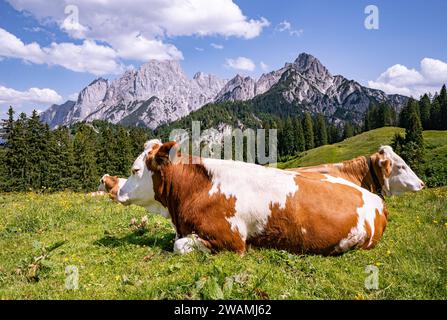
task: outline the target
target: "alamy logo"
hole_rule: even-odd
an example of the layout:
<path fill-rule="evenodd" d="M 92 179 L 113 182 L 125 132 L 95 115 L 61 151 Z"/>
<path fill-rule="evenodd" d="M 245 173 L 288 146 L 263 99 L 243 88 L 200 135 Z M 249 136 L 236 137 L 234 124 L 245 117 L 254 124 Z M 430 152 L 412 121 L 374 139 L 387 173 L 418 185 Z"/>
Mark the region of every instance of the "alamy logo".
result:
<path fill-rule="evenodd" d="M 379 28 L 379 8 L 375 5 L 369 5 L 365 7 L 364 13 L 368 15 L 365 19 L 364 21 L 364 25 L 367 30 L 378 30 Z"/>
<path fill-rule="evenodd" d="M 209 158 L 242 161 L 250 163 L 257 163 L 263 165 L 270 164 L 268 165 L 275 166 L 277 162 L 277 129 L 271 129 L 268 130 L 262 129 L 255 130 L 248 128 L 243 131 L 237 128 L 235 129 L 229 126 L 223 127 L 218 130 L 213 128 L 205 130 L 201 132 L 201 121 L 192 121 L 191 138 L 188 130 L 180 129 L 173 130 L 170 134 L 169 140 L 179 142 L 181 154 L 192 154 L 192 163 L 200 158 Z M 175 159 L 177 154 L 174 149 L 170 151 L 174 151 L 170 155 L 171 159 Z"/>
<path fill-rule="evenodd" d="M 365 273 L 369 274 L 365 279 L 365 280 L 364 284 L 366 289 L 371 290 L 378 290 L 379 288 L 379 270 L 377 266 L 372 265 L 368 265 L 365 269 Z"/>
<path fill-rule="evenodd" d="M 77 290 L 78 288 L 79 274 L 78 269 L 75 265 L 70 265 L 65 268 L 65 289 L 70 290 Z"/>

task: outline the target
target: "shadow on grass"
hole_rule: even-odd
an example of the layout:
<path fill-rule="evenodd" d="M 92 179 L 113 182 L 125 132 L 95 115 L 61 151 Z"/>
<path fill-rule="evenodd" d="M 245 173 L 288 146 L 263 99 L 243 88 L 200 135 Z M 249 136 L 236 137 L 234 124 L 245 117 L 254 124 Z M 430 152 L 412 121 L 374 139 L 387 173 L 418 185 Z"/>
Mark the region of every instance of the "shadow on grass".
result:
<path fill-rule="evenodd" d="M 174 233 L 159 234 L 157 235 L 146 233 L 148 232 L 143 233 L 140 231 L 136 231 L 126 235 L 122 237 L 118 237 L 111 235 L 107 235 L 100 239 L 95 241 L 94 245 L 109 247 L 118 247 L 123 246 L 127 244 L 132 244 L 140 246 L 158 247 L 165 251 L 172 251 L 175 235 Z"/>

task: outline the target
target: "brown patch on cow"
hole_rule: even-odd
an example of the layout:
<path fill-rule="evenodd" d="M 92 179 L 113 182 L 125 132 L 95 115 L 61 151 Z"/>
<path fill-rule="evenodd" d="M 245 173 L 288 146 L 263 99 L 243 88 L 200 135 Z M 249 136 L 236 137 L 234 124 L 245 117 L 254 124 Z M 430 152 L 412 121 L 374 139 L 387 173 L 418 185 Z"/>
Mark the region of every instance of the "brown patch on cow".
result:
<path fill-rule="evenodd" d="M 362 246 L 362 249 L 368 249 L 369 247 L 370 240 L 372 235 L 372 232 L 370 224 L 365 220 L 364 224 L 364 228 L 367 235 L 366 234 L 365 240 Z"/>
<path fill-rule="evenodd" d="M 368 158 L 363 156 L 351 160 L 343 161 L 342 163 L 332 164 L 326 164 L 318 166 L 296 168 L 288 169 L 288 170 L 300 173 L 307 173 L 318 172 L 324 174 L 328 174 L 335 177 L 339 177 L 347 180 L 372 192 L 377 192 L 377 190 L 385 184 L 385 178 L 389 177 L 391 173 L 391 162 L 384 158 L 384 154 L 379 152 L 370 156 L 372 164 L 372 169 L 375 172 L 371 172 L 368 163 Z M 373 175 L 374 173 L 378 179 L 380 186 L 376 185 Z"/>
<path fill-rule="evenodd" d="M 194 233 L 200 237 L 207 248 L 214 252 L 225 250 L 231 250 L 241 254 L 245 254 L 245 243 L 238 232 L 231 230 L 231 226 L 227 219 L 235 215 L 235 207 L 236 199 L 232 197 L 228 199 L 225 195 L 219 192 L 210 196 L 209 191 L 212 186 L 212 178 L 206 169 L 201 163 L 195 164 L 184 164 L 192 161 L 179 161 L 173 164 L 168 158 L 169 152 L 176 143 L 167 143 L 156 150 L 151 151 L 146 158 L 146 165 L 153 173 L 153 183 L 155 194 L 155 199 L 168 209 L 173 223 L 180 237 L 184 237 Z"/>
<path fill-rule="evenodd" d="M 316 253 L 325 255 L 336 254 L 336 249 L 342 239 L 346 238 L 353 227 L 357 225 L 358 219 L 357 208 L 364 206 L 361 192 L 349 186 L 324 181 L 320 181 L 326 177 L 317 173 L 303 173 L 294 178 L 299 189 L 293 196 L 289 196 L 284 209 L 279 208 L 278 203 L 271 206 L 272 213 L 269 219 L 264 233 L 248 242 L 256 246 L 269 247 L 287 250 L 296 253 Z"/>
<path fill-rule="evenodd" d="M 388 212 L 387 214 L 387 210 L 384 206 L 383 213 L 384 214 L 380 214 L 380 213 L 376 208 L 376 213 L 374 222 L 375 226 L 375 231 L 371 246 L 368 249 L 374 248 L 377 244 L 381 238 L 386 228 L 387 222 L 387 218 Z"/>

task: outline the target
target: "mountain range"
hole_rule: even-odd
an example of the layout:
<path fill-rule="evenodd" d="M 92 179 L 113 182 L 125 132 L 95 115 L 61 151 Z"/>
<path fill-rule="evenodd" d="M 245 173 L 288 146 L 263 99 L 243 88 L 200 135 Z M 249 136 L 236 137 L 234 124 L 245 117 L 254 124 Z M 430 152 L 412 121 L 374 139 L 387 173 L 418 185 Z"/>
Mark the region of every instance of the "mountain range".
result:
<path fill-rule="evenodd" d="M 399 95 L 388 95 L 381 91 L 365 87 L 340 75 L 332 75 L 318 59 L 307 53 L 301 53 L 293 63 L 286 63 L 283 68 L 264 74 L 258 79 L 237 75 L 229 81 L 207 74 L 199 72 L 190 80 L 183 71 L 178 61 L 167 60 L 163 61 L 152 60 L 136 69 L 126 71 L 123 75 L 112 81 L 101 78 L 95 80 L 80 92 L 76 101 L 68 101 L 61 105 L 54 105 L 41 114 L 41 119 L 53 128 L 60 125 L 70 125 L 76 122 L 99 119 L 122 125 L 146 127 L 153 129 L 184 117 L 210 103 L 218 104 L 230 101 L 250 101 L 267 105 L 269 110 L 277 108 L 294 108 L 314 114 L 323 113 L 329 121 L 337 123 L 347 121 L 360 124 L 371 103 L 388 103 L 398 112 L 409 98 Z"/>

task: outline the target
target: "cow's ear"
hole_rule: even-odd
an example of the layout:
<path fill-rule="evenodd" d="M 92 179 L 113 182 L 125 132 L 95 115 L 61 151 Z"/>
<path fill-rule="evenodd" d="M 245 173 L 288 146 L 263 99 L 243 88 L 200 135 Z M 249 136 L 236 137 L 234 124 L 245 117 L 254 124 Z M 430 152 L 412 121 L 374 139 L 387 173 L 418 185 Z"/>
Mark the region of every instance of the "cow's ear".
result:
<path fill-rule="evenodd" d="M 385 174 L 386 177 L 389 177 L 391 174 L 392 169 L 392 165 L 391 160 L 387 159 L 379 160 L 379 165 L 382 169 Z"/>
<path fill-rule="evenodd" d="M 157 149 L 155 149 L 149 152 L 146 159 L 146 164 L 150 170 L 157 170 L 162 165 L 167 164 L 171 162 L 175 162 L 176 158 L 180 156 L 177 143 L 174 141 L 170 141 L 172 142 L 167 142 L 162 145 Z"/>

